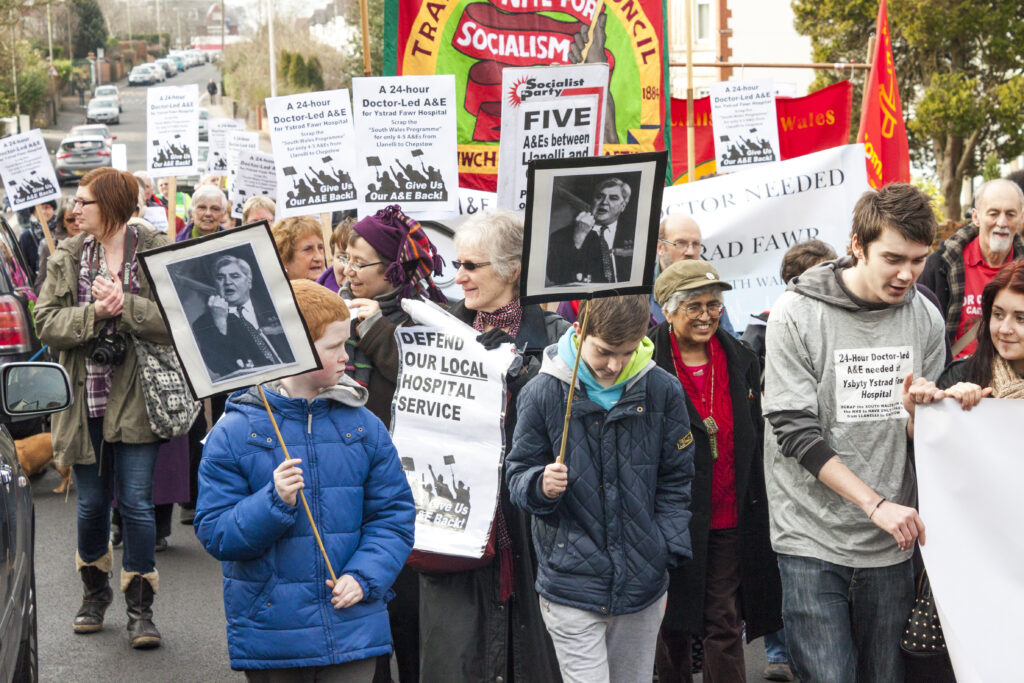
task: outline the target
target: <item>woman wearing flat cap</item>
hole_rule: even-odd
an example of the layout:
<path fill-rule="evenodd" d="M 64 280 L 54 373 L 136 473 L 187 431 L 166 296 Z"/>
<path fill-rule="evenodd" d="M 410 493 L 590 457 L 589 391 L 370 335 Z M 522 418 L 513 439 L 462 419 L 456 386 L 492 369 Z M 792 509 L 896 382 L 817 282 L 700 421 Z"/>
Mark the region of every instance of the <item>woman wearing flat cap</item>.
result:
<path fill-rule="evenodd" d="M 659 639 L 656 665 L 661 683 L 691 680 L 691 637 L 703 637 L 705 681 L 746 681 L 743 645 L 744 623 L 748 642 L 781 627 L 781 586 L 776 558 L 770 543 L 767 499 L 762 459 L 763 421 L 760 406 L 760 370 L 755 353 L 718 327 L 724 307 L 721 293 L 732 288 L 707 261 L 685 259 L 670 266 L 656 279 L 654 295 L 667 320 L 651 330 L 655 363 L 678 378 L 684 391 L 695 446 L 690 529 L 693 551 L 692 561 L 670 571 L 667 609 Z"/>

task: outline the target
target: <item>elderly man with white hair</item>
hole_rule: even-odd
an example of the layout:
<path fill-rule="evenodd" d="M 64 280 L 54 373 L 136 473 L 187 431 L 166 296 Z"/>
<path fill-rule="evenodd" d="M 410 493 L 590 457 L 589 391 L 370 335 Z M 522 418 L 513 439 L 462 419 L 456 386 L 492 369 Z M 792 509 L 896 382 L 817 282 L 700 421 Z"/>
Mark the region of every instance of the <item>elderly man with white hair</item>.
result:
<path fill-rule="evenodd" d="M 177 233 L 175 241 L 180 242 L 210 234 L 220 230 L 222 221 L 229 206 L 228 200 L 222 191 L 217 187 L 209 185 L 203 185 L 196 188 L 192 198 L 191 209 L 191 220 L 182 230 Z"/>
<path fill-rule="evenodd" d="M 929 256 L 919 282 L 937 295 L 946 325 L 947 338 L 957 359 L 973 354 L 981 311 L 982 290 L 1008 261 L 1024 258 L 1024 240 L 1021 235 L 1024 224 L 1024 193 L 1015 182 L 1005 179 L 995 179 L 982 184 L 975 193 L 971 222 L 960 229 Z"/>

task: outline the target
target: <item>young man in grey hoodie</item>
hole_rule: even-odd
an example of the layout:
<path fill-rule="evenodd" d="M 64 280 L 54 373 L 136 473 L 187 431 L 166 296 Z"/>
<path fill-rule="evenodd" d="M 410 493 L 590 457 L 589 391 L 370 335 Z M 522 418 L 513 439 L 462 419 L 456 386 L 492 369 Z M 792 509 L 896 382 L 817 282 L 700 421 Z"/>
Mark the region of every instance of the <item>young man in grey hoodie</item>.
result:
<path fill-rule="evenodd" d="M 925 527 L 916 510 L 916 483 L 907 448 L 913 435 L 914 406 L 943 398 L 932 381 L 940 375 L 944 361 L 943 322 L 936 308 L 914 290 L 935 234 L 936 223 L 928 197 L 911 185 L 895 184 L 864 194 L 854 209 L 850 257 L 824 262 L 794 279 L 772 310 L 767 329 L 764 413 L 774 433 L 766 434 L 765 469 L 770 508 L 772 544 L 778 554 L 783 586 L 783 614 L 794 675 L 805 681 L 896 683 L 904 679 L 898 643 L 915 595 L 911 557 L 916 540 L 925 543 Z"/>

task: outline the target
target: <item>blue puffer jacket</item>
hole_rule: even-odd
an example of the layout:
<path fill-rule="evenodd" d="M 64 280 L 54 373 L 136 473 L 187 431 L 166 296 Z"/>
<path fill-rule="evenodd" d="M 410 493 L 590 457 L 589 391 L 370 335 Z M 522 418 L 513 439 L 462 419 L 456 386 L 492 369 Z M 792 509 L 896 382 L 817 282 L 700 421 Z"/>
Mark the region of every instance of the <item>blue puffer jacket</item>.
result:
<path fill-rule="evenodd" d="M 397 453 L 383 424 L 363 406 L 367 391 L 345 376 L 342 383 L 311 400 L 288 398 L 274 391 L 265 391 L 291 457 L 301 459 L 305 495 L 337 576 L 351 574 L 363 588 L 364 600 L 341 611 L 330 604 L 329 574 L 300 501 L 295 507 L 284 504 L 274 488 L 272 472 L 284 459 L 270 420 L 255 388 L 235 393 L 207 439 L 200 468 L 195 530 L 208 552 L 223 562 L 223 585 L 229 652 L 233 669 L 262 669 L 332 665 L 392 652 L 386 603 L 393 594 L 390 589 L 413 545 L 415 508 Z"/>
<path fill-rule="evenodd" d="M 619 401 L 608 411 L 586 397 L 586 389 L 577 385 L 566 449 L 568 488 L 558 499 L 547 499 L 540 489 L 544 467 L 554 461 L 561 438 L 571 370 L 558 356 L 556 345 L 546 349 L 540 374 L 524 388 L 518 400 L 518 419 L 511 451 L 506 460 L 506 475 L 513 502 L 533 514 L 533 538 L 538 560 L 537 592 L 554 602 L 610 616 L 641 611 L 665 593 L 669 582 L 667 568 L 691 556 L 689 525 L 690 482 L 693 476 L 693 447 L 685 401 L 679 382 L 652 362 L 629 381 Z"/>

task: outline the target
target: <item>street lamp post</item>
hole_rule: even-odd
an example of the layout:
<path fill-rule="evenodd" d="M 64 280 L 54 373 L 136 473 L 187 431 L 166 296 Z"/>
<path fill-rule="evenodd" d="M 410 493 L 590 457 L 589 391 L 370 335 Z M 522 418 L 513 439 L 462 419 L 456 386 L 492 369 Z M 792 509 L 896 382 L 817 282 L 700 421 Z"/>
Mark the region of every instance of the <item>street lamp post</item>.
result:
<path fill-rule="evenodd" d="M 276 54 L 274 32 L 274 11 L 273 0 L 267 0 L 268 16 L 268 32 L 269 54 L 269 65 L 271 97 L 277 97 Z"/>

